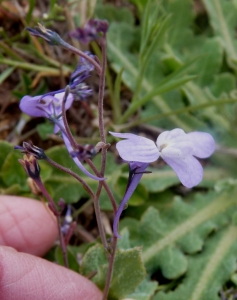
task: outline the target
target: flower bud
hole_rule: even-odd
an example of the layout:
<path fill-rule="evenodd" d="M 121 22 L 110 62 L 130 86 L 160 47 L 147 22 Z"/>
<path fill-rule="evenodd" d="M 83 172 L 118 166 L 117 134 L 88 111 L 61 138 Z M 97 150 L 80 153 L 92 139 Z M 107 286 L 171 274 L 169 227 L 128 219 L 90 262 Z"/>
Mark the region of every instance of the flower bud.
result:
<path fill-rule="evenodd" d="M 46 159 L 47 157 L 42 149 L 34 145 L 33 144 L 32 142 L 26 143 L 28 142 L 23 142 L 23 146 L 15 146 L 14 149 L 19 150 L 23 153 L 25 154 L 32 155 L 38 160 L 41 159 Z"/>
<path fill-rule="evenodd" d="M 30 33 L 33 36 L 40 37 L 44 39 L 46 41 L 51 45 L 62 45 L 64 42 L 59 35 L 55 32 L 46 28 L 41 24 L 39 23 L 37 27 L 33 28 L 28 27 L 26 28 Z"/>
<path fill-rule="evenodd" d="M 20 159 L 18 160 L 24 168 L 29 177 L 33 179 L 34 180 L 36 180 L 40 178 L 40 168 L 38 163 L 36 159 L 33 155 L 25 154 L 27 155 L 24 155 L 23 159 Z"/>

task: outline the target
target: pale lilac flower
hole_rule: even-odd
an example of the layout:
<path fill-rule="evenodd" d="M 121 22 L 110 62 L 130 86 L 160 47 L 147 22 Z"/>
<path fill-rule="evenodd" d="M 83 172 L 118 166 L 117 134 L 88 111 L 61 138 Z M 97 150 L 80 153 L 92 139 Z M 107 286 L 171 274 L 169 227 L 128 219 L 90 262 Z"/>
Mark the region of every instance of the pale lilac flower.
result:
<path fill-rule="evenodd" d="M 62 136 L 67 149 L 70 154 L 75 151 L 74 150 L 66 134 L 66 133 L 62 117 L 62 103 L 64 96 L 65 92 L 57 93 L 57 92 L 53 95 L 47 95 L 31 97 L 32 96 L 24 96 L 20 103 L 20 109 L 27 114 L 31 116 L 38 117 L 45 117 L 55 123 L 54 133 L 57 133 L 60 129 L 62 132 Z M 72 156 L 73 160 L 82 171 L 88 176 L 93 179 L 98 180 L 104 180 L 104 178 L 100 178 L 96 176 L 91 174 L 82 164 L 78 157 Z M 69 109 L 73 101 L 73 96 L 69 92 L 66 102 L 65 109 Z"/>
<path fill-rule="evenodd" d="M 184 186 L 191 188 L 201 182 L 203 175 L 203 169 L 201 165 L 195 157 L 202 158 L 207 158 L 215 151 L 215 144 L 214 140 L 210 134 L 203 132 L 193 132 L 186 134 L 182 129 L 178 129 L 162 132 L 158 137 L 156 143 L 147 138 L 128 133 L 116 133 L 110 132 L 113 136 L 127 139 L 117 143 L 116 147 L 121 157 L 126 161 L 130 162 L 134 161 L 138 162 L 149 163 L 156 161 L 161 156 L 166 163 L 171 166 Z"/>
<path fill-rule="evenodd" d="M 50 120 L 55 123 L 59 123 L 54 126 L 54 133 L 56 133 L 60 130 L 59 125 L 62 124 L 62 103 L 64 96 L 64 92 L 57 93 L 59 92 L 54 92 L 53 96 L 48 94 L 44 95 L 38 96 L 33 97 L 28 95 L 23 97 L 20 103 L 20 109 L 25 113 L 31 116 L 36 117 L 44 117 Z M 66 110 L 70 108 L 73 102 L 73 95 L 69 93 L 69 94 L 66 101 L 65 108 Z"/>
<path fill-rule="evenodd" d="M 128 186 L 124 197 L 118 209 L 114 222 L 113 228 L 115 236 L 119 237 L 117 229 L 120 216 L 123 210 L 125 205 L 131 196 L 149 163 L 156 161 L 161 156 L 166 163 L 174 170 L 182 184 L 190 189 L 201 182 L 203 175 L 203 169 L 200 163 L 195 157 L 202 158 L 207 158 L 215 151 L 215 142 L 213 138 L 210 134 L 203 132 L 193 132 L 186 134 L 182 129 L 178 129 L 162 132 L 157 138 L 156 143 L 147 138 L 128 133 L 118 133 L 110 132 L 113 136 L 126 139 L 117 143 L 116 147 L 122 159 L 129 163 L 130 173 L 135 168 L 132 178 L 129 178 Z"/>

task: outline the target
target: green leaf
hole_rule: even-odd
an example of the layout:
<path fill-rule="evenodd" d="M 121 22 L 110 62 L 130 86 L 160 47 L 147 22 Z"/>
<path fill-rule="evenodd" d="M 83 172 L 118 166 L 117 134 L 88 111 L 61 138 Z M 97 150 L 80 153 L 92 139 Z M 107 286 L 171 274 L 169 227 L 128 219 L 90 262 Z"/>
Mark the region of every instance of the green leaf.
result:
<path fill-rule="evenodd" d="M 170 45 L 174 48 L 178 49 L 182 49 L 185 54 L 185 49 L 184 45 L 188 43 L 189 47 L 198 42 L 199 38 L 198 36 L 194 36 L 192 29 L 193 22 L 195 15 L 191 5 L 190 0 L 174 0 L 172 1 L 164 1 L 164 5 L 167 13 L 172 14 L 172 25 L 171 29 L 167 38 Z"/>
<path fill-rule="evenodd" d="M 0 84 L 2 84 L 12 73 L 15 69 L 14 67 L 9 67 L 11 68 L 8 68 L 4 71 L 1 73 L 0 78 Z"/>
<path fill-rule="evenodd" d="M 107 259 L 103 246 L 99 244 L 96 244 L 88 249 L 88 251 L 84 254 L 80 268 L 80 273 L 85 276 L 87 276 L 93 272 L 98 270 L 100 266 L 105 264 L 107 263 Z M 93 281 L 97 282 L 96 281 L 96 277 L 97 276 L 93 277 Z"/>
<path fill-rule="evenodd" d="M 235 29 L 237 24 L 236 19 L 237 8 L 233 3 L 233 1 L 215 0 L 204 0 L 203 2 L 205 6 L 210 17 L 211 24 L 213 29 L 215 33 L 220 39 L 222 46 L 225 51 L 227 55 L 227 59 L 230 66 L 236 68 L 237 58 L 237 54 L 236 52 L 237 46 Z"/>
<path fill-rule="evenodd" d="M 132 54 L 130 50 L 134 39 L 134 28 L 123 23 L 119 24 L 112 24 L 108 36 L 108 52 L 109 58 L 115 71 L 119 72 L 124 67 L 124 71 L 122 77 L 125 84 L 132 90 L 134 90 L 136 85 L 136 80 L 138 72 L 138 65 L 136 55 Z M 156 72 L 156 77 L 153 78 L 153 83 L 147 75 L 143 78 L 142 85 L 142 89 L 144 93 L 150 92 L 159 82 L 159 75 L 162 70 L 160 67 L 160 62 L 158 56 L 158 52 L 152 57 L 150 58 L 150 62 L 149 67 L 145 74 L 151 73 L 150 68 L 154 69 L 155 74 Z M 170 111 L 170 108 L 166 101 L 160 96 L 155 96 L 152 100 L 157 102 L 157 107 L 163 112 Z M 185 123 L 182 119 L 175 116 L 171 116 L 167 118 L 173 121 L 176 127 L 184 128 L 185 130 L 189 130 L 190 126 Z"/>
<path fill-rule="evenodd" d="M 16 150 L 14 150 L 13 145 L 9 143 L 4 141 L 0 141 L 0 150 L 1 148 L 0 155 L 0 171 L 3 165 L 5 160 L 10 152 L 16 152 Z"/>
<path fill-rule="evenodd" d="M 27 176 L 25 171 L 24 170 L 24 169 L 18 161 L 18 160 L 22 155 L 19 153 L 15 151 L 16 152 L 10 152 L 7 156 L 2 166 L 1 171 L 1 177 L 4 183 L 9 187 L 14 184 L 18 184 L 23 187 L 26 187 L 26 180 Z"/>
<path fill-rule="evenodd" d="M 163 191 L 168 188 L 175 185 L 180 184 L 180 182 L 177 176 L 173 170 L 168 166 L 166 166 L 161 169 L 149 168 L 148 170 L 152 171 L 152 173 L 146 174 L 144 174 L 141 180 L 140 184 L 144 186 L 148 192 L 154 193 Z M 213 187 L 216 183 L 217 180 L 221 179 L 226 176 L 230 175 L 227 170 L 226 170 L 222 168 L 212 167 L 207 167 L 209 168 L 204 168 L 204 175 L 203 179 L 201 183 L 199 183 L 198 187 Z M 130 205 L 130 200 L 129 203 Z"/>
<path fill-rule="evenodd" d="M 110 4 L 97 4 L 94 12 L 97 18 L 98 17 L 100 19 L 106 19 L 109 23 L 118 22 L 124 22 L 129 24 L 133 24 L 134 22 L 134 17 L 132 13 L 129 9 L 125 7 L 121 7 L 119 8 L 114 5 Z"/>
<path fill-rule="evenodd" d="M 237 247 L 237 227 L 230 226 L 216 234 L 206 243 L 205 248 L 202 252 L 190 257 L 189 258 L 189 265 L 186 278 L 182 282 L 175 291 L 166 293 L 162 292 L 157 294 L 152 300 L 175 300 L 179 299 L 202 300 L 216 300 L 220 299 L 218 294 L 224 284 L 235 270 L 236 255 Z"/>
<path fill-rule="evenodd" d="M 122 237 L 118 239 L 117 243 L 117 247 L 120 249 L 126 250 L 127 249 L 131 248 L 129 237 L 129 232 L 127 228 L 124 228 L 121 232 Z"/>
<path fill-rule="evenodd" d="M 115 261 L 114 266 L 113 276 L 110 287 L 109 295 L 109 299 L 121 299 L 135 290 L 145 277 L 145 270 L 142 263 L 141 256 L 141 252 L 140 248 L 136 247 L 136 248 L 124 250 L 118 249 L 116 253 Z M 107 270 L 107 260 L 102 246 L 97 244 L 89 249 L 85 254 L 82 261 L 81 268 L 81 273 L 86 276 L 96 270 L 98 271 L 97 275 L 93 277 L 93 280 L 102 290 L 104 286 Z"/>
<path fill-rule="evenodd" d="M 36 126 L 37 131 L 39 134 L 42 140 L 46 140 L 48 139 L 48 135 L 51 134 L 52 134 L 54 126 L 53 124 L 49 122 L 45 122 L 45 123 L 40 124 Z"/>
<path fill-rule="evenodd" d="M 128 296 L 128 299 L 133 300 L 150 300 L 153 295 L 154 295 L 155 291 L 156 290 L 158 285 L 157 282 L 152 282 L 145 279 L 136 289 L 133 293 Z"/>
<path fill-rule="evenodd" d="M 164 276 L 171 279 L 179 277 L 187 271 L 187 261 L 182 251 L 192 254 L 201 250 L 205 239 L 212 231 L 222 227 L 228 223 L 231 219 L 231 215 L 236 202 L 235 197 L 235 189 L 237 188 L 230 185 L 224 191 L 218 192 L 210 192 L 205 195 L 201 194 L 197 194 L 190 204 L 184 202 L 178 197 L 163 210 L 160 213 L 155 209 L 151 207 L 145 212 L 140 222 L 135 220 L 126 222 L 126 218 L 120 222 L 120 229 L 127 227 L 130 233 L 130 242 L 132 246 L 142 245 L 143 249 L 142 258 L 149 272 L 154 272 L 160 267 Z"/>
<path fill-rule="evenodd" d="M 114 267 L 114 271 L 110 289 L 109 296 L 113 299 L 121 299 L 135 290 L 139 283 L 145 278 L 146 272 L 141 259 L 141 249 L 137 247 L 132 249 L 124 250 L 118 250 L 115 260 Z"/>
<path fill-rule="evenodd" d="M 36 4 L 36 0 L 29 0 L 29 9 L 27 14 L 25 18 L 26 20 L 27 25 L 29 24 L 32 18 L 32 14 Z"/>
<path fill-rule="evenodd" d="M 77 252 L 78 247 L 74 247 L 69 245 L 68 247 L 67 245 L 67 251 L 68 263 L 69 269 L 75 271 L 75 272 L 79 272 L 79 266 L 77 260 Z M 63 257 L 62 250 L 60 246 L 57 246 L 55 249 L 55 259 L 58 264 L 64 266 L 64 262 Z"/>

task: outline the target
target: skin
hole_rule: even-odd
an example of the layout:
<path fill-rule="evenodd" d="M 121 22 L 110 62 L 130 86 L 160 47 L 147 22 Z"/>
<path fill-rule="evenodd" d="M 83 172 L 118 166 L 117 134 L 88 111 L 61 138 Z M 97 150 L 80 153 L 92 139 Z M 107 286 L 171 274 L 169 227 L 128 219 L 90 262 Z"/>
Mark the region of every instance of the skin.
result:
<path fill-rule="evenodd" d="M 57 300 L 100 300 L 102 297 L 102 293 L 92 282 L 80 275 L 39 257 L 45 254 L 54 243 L 57 236 L 57 232 L 56 221 L 54 217 L 41 202 L 25 198 L 8 196 L 0 196 L 0 291 L 1 299 L 8 300 L 40 300 L 44 299 Z"/>

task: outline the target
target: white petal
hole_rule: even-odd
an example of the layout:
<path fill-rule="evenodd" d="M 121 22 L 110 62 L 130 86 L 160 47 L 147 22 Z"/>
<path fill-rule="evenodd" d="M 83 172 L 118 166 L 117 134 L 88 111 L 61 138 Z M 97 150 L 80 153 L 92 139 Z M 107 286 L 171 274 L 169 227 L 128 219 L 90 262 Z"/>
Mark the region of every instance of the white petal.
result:
<path fill-rule="evenodd" d="M 167 157 L 163 155 L 162 156 L 162 157 L 167 164 L 174 170 L 182 184 L 187 187 L 191 188 L 199 184 L 201 181 L 203 177 L 203 169 L 201 165 L 197 159 L 192 156 L 188 156 L 184 159 L 180 159 Z"/>
<path fill-rule="evenodd" d="M 158 137 L 156 142 L 158 146 L 158 148 L 163 144 L 169 143 L 170 142 L 174 142 L 178 140 L 176 139 L 180 140 L 184 137 L 185 139 L 186 133 L 181 129 L 177 128 L 170 131 L 165 131 L 161 133 Z"/>
<path fill-rule="evenodd" d="M 164 156 L 172 158 L 179 158 L 181 159 L 186 157 L 192 154 L 193 150 L 193 146 L 192 143 L 188 142 L 184 141 L 186 142 L 182 142 L 169 145 L 169 144 L 161 150 L 161 152 Z"/>
<path fill-rule="evenodd" d="M 159 156 L 159 153 L 157 148 L 155 144 L 152 140 L 132 134 L 128 133 L 116 133 L 110 132 L 111 135 L 121 138 L 125 138 L 127 139 L 123 141 L 119 141 L 116 145 L 116 147 L 122 159 L 126 161 L 132 161 L 148 163 L 153 162 L 157 160 Z"/>
<path fill-rule="evenodd" d="M 215 150 L 215 142 L 213 138 L 210 134 L 203 132 L 190 132 L 192 133 L 188 133 L 187 135 L 189 139 L 193 144 L 193 155 L 198 157 L 201 158 L 206 158 L 213 154 L 213 153 Z"/>

